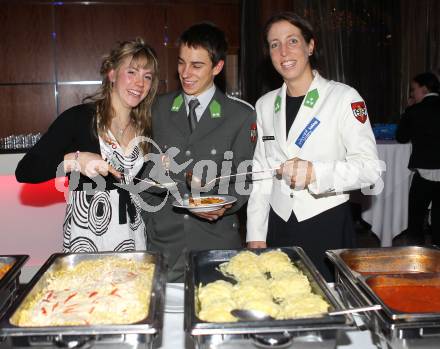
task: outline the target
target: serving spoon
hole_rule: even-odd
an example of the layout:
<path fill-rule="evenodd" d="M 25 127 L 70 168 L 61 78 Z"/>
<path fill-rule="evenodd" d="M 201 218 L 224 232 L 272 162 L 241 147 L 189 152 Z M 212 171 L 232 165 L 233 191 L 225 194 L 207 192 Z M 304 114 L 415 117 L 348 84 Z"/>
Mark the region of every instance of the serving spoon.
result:
<path fill-rule="evenodd" d="M 275 320 L 275 318 L 261 311 L 256 310 L 242 309 L 231 309 L 231 314 L 237 318 L 243 321 L 252 321 L 271 320 Z M 334 316 L 338 315 L 347 314 L 370 311 L 375 310 L 379 310 L 382 308 L 381 305 L 374 305 L 370 306 L 362 307 L 358 307 L 337 311 L 328 312 L 326 315 Z"/>

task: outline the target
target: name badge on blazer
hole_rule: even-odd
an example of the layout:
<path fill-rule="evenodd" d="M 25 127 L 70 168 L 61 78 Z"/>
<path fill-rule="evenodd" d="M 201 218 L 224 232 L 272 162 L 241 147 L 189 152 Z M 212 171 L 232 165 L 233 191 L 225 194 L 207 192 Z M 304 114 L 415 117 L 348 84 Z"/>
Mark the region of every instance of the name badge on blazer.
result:
<path fill-rule="evenodd" d="M 273 140 L 275 140 L 275 137 L 273 136 L 263 136 L 262 138 L 263 142 Z"/>
<path fill-rule="evenodd" d="M 314 117 L 304 129 L 299 136 L 295 142 L 295 143 L 299 148 L 303 148 L 302 147 L 308 138 L 318 126 L 320 123 L 320 121 L 316 118 Z"/>

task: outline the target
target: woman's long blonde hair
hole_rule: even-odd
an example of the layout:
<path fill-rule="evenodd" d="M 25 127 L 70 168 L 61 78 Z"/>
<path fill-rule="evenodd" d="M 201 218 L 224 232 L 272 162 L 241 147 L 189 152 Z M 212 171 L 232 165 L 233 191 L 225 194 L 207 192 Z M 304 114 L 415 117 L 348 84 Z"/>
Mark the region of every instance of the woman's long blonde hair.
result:
<path fill-rule="evenodd" d="M 153 48 L 146 44 L 142 38 L 137 38 L 134 40 L 121 42 L 116 48 L 112 49 L 110 53 L 104 57 L 101 65 L 100 72 L 102 79 L 102 84 L 100 88 L 96 93 L 85 98 L 84 101 L 90 101 L 95 103 L 96 107 L 95 122 L 97 126 L 97 133 L 102 137 L 107 138 L 108 131 L 115 113 L 112 107 L 111 101 L 112 83 L 107 74 L 112 70 L 117 70 L 127 57 L 131 57 L 131 64 L 134 64 L 144 69 L 151 69 L 152 77 L 152 81 L 150 91 L 140 104 L 131 110 L 130 116 L 135 128 L 137 135 L 151 137 L 151 108 L 157 92 L 159 83 L 159 69 L 157 56 Z M 143 142 L 139 145 L 145 155 L 149 152 L 149 142 Z"/>

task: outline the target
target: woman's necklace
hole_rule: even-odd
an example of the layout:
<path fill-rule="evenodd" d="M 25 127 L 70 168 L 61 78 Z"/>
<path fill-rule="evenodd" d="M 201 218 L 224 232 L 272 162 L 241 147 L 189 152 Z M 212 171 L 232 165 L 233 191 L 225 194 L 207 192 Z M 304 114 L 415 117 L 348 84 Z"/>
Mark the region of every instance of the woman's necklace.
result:
<path fill-rule="evenodd" d="M 130 125 L 130 121 L 124 128 L 118 128 L 118 133 L 121 138 L 129 126 Z"/>
<path fill-rule="evenodd" d="M 131 119 L 126 125 L 126 126 L 121 128 L 121 127 L 115 123 L 116 131 L 115 137 L 119 144 L 121 144 L 121 140 L 122 140 L 125 133 L 127 129 L 128 129 L 132 122 L 131 123 Z"/>

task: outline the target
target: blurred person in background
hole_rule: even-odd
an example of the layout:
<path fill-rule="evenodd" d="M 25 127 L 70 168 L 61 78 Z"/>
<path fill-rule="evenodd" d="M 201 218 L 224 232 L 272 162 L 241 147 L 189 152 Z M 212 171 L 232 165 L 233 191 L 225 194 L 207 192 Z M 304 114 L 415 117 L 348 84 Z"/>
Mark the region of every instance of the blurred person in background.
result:
<path fill-rule="evenodd" d="M 408 220 L 408 236 L 411 243 L 424 243 L 424 225 L 430 203 L 431 205 L 431 231 L 433 244 L 440 245 L 440 113 L 439 80 L 435 74 L 427 72 L 419 74 L 412 79 L 410 87 L 410 96 L 407 108 L 403 114 L 397 128 L 396 135 L 397 141 L 401 143 L 412 142 L 412 151 L 409 161 L 408 168 L 414 172 L 409 195 Z"/>

